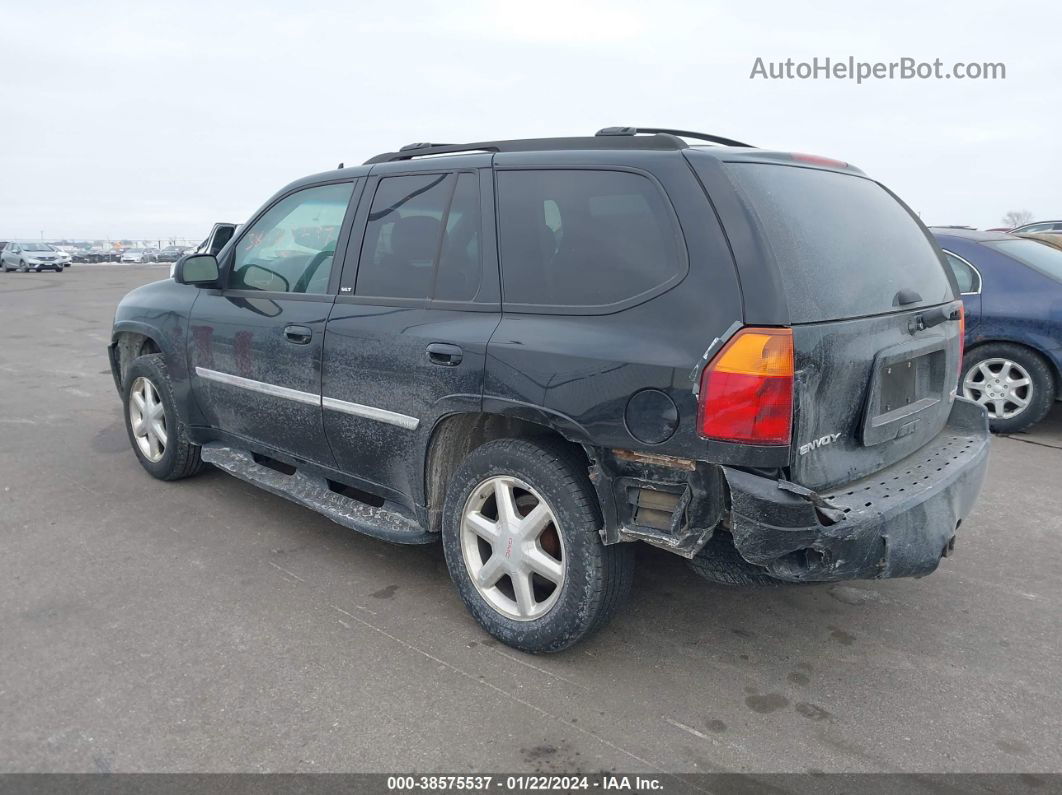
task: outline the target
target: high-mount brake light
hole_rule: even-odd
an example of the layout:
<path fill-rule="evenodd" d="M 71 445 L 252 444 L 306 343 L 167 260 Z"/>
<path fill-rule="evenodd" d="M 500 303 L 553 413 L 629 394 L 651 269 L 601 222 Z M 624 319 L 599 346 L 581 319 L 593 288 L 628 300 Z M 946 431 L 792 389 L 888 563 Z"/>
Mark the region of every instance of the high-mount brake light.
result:
<path fill-rule="evenodd" d="M 765 328 L 747 327 L 738 331 L 706 366 L 701 377 L 698 427 L 701 436 L 718 441 L 769 446 L 788 445 L 791 439 L 793 406 L 794 359 L 792 330 L 788 328 Z"/>
<path fill-rule="evenodd" d="M 831 158 L 815 155 L 799 153 L 794 153 L 790 155 L 792 160 L 813 165 L 824 166 L 830 168 L 847 169 L 850 165 L 846 162 Z"/>

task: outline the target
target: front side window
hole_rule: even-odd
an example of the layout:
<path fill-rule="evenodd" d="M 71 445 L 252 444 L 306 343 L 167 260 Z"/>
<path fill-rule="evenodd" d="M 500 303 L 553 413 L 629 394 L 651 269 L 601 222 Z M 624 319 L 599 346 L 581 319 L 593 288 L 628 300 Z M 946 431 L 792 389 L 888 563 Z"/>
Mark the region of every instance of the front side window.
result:
<path fill-rule="evenodd" d="M 353 190 L 353 182 L 309 188 L 290 195 L 273 206 L 248 229 L 236 246 L 233 268 L 229 288 L 298 293 L 327 293 L 339 231 Z"/>
<path fill-rule="evenodd" d="M 507 304 L 559 307 L 601 307 L 635 299 L 681 277 L 685 270 L 672 213 L 656 184 L 642 175 L 617 170 L 504 170 L 498 173 L 498 216 L 504 299 Z"/>
<path fill-rule="evenodd" d="M 945 256 L 958 284 L 961 293 L 967 294 L 972 293 L 976 293 L 980 291 L 980 279 L 977 273 L 970 265 L 960 258 L 948 251 L 944 251 Z"/>

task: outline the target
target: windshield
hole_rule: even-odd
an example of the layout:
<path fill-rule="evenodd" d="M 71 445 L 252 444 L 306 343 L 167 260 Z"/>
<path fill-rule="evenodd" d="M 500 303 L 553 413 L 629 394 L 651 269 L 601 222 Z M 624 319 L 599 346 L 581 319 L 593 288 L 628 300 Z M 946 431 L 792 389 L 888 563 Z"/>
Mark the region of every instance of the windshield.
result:
<path fill-rule="evenodd" d="M 904 206 L 879 184 L 863 177 L 810 168 L 754 163 L 728 164 L 728 171 L 757 221 L 756 225 L 777 262 L 794 324 L 874 315 L 941 303 L 953 298 L 949 279 L 932 243 Z M 898 300 L 900 291 L 916 292 L 917 300 L 899 307 Z"/>
<path fill-rule="evenodd" d="M 23 251 L 30 251 L 49 252 L 54 250 L 50 246 L 40 243 L 25 243 L 21 244 Z"/>
<path fill-rule="evenodd" d="M 983 244 L 1013 258 L 1055 280 L 1062 282 L 1062 251 L 1053 247 L 1047 243 L 1034 240 L 1019 239 L 986 242 Z"/>

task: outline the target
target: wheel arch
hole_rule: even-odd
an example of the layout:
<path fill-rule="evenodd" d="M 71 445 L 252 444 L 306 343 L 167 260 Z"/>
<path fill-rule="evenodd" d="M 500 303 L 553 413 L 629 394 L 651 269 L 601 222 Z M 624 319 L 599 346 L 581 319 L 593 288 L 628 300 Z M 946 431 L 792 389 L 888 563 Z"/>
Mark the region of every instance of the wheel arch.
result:
<path fill-rule="evenodd" d="M 111 365 L 117 388 L 121 390 L 125 375 L 130 363 L 140 356 L 156 353 L 168 354 L 159 342 L 162 337 L 156 330 L 139 323 L 126 322 L 115 326 L 112 335 L 112 343 L 110 347 Z"/>
<path fill-rule="evenodd" d="M 536 419 L 512 414 L 486 412 L 465 412 L 446 415 L 436 422 L 428 438 L 424 456 L 423 481 L 423 493 L 427 514 L 428 531 L 441 532 L 442 511 L 449 482 L 462 461 L 474 450 L 486 443 L 498 439 L 549 439 L 556 440 L 568 446 L 584 460 L 589 468 L 591 461 L 584 446 L 557 427 L 564 424 L 551 421 L 551 415 L 541 413 Z"/>

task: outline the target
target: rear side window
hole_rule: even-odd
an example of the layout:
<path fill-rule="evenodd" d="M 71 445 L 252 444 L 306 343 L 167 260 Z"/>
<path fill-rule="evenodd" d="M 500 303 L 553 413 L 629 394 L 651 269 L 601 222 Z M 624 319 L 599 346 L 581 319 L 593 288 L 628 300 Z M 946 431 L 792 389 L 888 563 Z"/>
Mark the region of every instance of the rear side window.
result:
<path fill-rule="evenodd" d="M 478 292 L 482 272 L 480 246 L 481 213 L 477 174 L 469 173 L 387 177 L 380 181 L 373 200 L 363 243 L 355 289 L 356 295 L 376 297 L 472 301 Z"/>
<path fill-rule="evenodd" d="M 965 261 L 948 251 L 944 251 L 946 259 L 956 279 L 961 293 L 965 294 L 976 293 L 980 292 L 980 279 L 976 271 Z"/>
<path fill-rule="evenodd" d="M 449 301 L 469 301 L 474 299 L 481 283 L 480 231 L 481 217 L 478 176 L 471 173 L 460 173 L 446 219 L 445 230 L 432 297 L 436 300 Z"/>
<path fill-rule="evenodd" d="M 426 298 L 429 294 L 443 226 L 443 219 L 452 193 L 454 176 L 445 174 L 390 177 L 380 180 L 371 207 L 360 258 L 355 291 L 356 295 L 401 298 Z"/>
<path fill-rule="evenodd" d="M 1012 239 L 987 242 L 983 244 L 1023 263 L 1058 281 L 1062 282 L 1062 251 L 1045 242 L 1025 239 Z"/>
<path fill-rule="evenodd" d="M 881 186 L 867 178 L 810 168 L 754 163 L 730 163 L 727 170 L 756 221 L 757 230 L 778 264 L 792 322 L 797 323 L 832 320 L 887 313 L 900 309 L 896 296 L 902 289 L 916 292 L 922 300 L 901 308 L 941 303 L 951 298 L 951 285 L 932 244 L 905 208 Z M 744 289 L 756 289 L 756 285 L 744 285 Z"/>
<path fill-rule="evenodd" d="M 657 185 L 642 175 L 621 171 L 559 169 L 498 171 L 497 177 L 498 193 L 498 223 L 504 299 L 507 305 L 569 308 L 610 306 L 642 297 L 683 277 L 686 263 L 680 247 L 678 229 L 672 211 Z"/>

